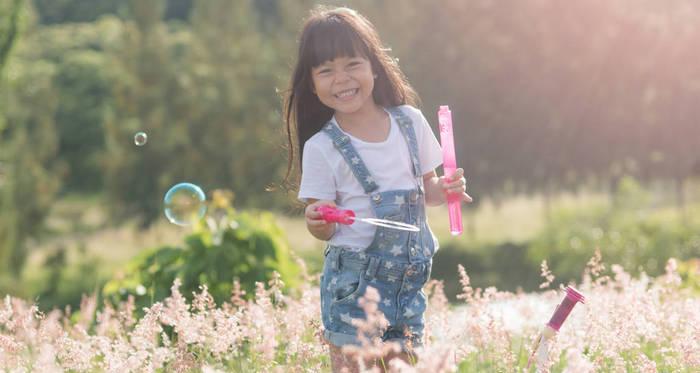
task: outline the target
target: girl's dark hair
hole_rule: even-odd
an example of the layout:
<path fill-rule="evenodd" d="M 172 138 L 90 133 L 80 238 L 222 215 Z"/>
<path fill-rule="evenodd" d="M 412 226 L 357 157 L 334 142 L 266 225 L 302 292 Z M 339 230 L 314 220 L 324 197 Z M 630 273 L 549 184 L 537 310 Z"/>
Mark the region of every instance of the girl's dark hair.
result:
<path fill-rule="evenodd" d="M 417 105 L 418 97 L 395 61 L 383 46 L 373 25 L 364 17 L 352 9 L 342 7 L 338 8 L 317 7 L 311 11 L 311 15 L 304 23 L 299 42 L 298 58 L 284 102 L 284 113 L 289 154 L 287 171 L 285 182 L 289 179 L 294 162 L 295 146 L 298 150 L 300 170 L 304 144 L 311 137 L 333 116 L 333 110 L 322 103 L 312 91 L 313 84 L 311 76 L 311 69 L 337 57 L 353 57 L 359 54 L 370 60 L 373 73 L 377 75 L 373 91 L 373 98 L 378 105 L 388 107 L 406 104 Z"/>

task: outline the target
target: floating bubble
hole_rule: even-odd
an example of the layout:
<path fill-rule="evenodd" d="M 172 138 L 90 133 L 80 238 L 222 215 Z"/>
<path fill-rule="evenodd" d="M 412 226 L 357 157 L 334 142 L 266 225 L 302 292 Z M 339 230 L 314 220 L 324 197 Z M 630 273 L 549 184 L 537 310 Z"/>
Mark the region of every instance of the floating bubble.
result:
<path fill-rule="evenodd" d="M 147 140 L 147 134 L 144 132 L 137 132 L 134 136 L 134 141 L 135 145 L 140 146 L 142 146 L 146 144 Z"/>
<path fill-rule="evenodd" d="M 206 211 L 205 194 L 199 186 L 189 183 L 179 183 L 170 188 L 165 195 L 164 200 L 165 207 L 164 212 L 168 220 L 172 223 L 182 226 L 186 226 L 190 225 L 203 217 Z"/>

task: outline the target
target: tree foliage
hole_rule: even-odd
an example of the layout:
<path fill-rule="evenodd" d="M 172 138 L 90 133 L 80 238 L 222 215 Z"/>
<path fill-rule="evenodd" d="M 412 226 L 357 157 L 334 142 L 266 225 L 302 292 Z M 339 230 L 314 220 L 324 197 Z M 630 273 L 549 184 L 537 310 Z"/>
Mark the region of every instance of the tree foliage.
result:
<path fill-rule="evenodd" d="M 56 110 L 56 94 L 53 82 L 55 70 L 52 64 L 40 59 L 30 59 L 25 60 L 11 59 L 7 67 L 7 78 L 3 77 L 0 99 L 3 116 L 0 128 L 0 217 L 0 272 L 18 275 L 21 270 L 27 255 L 26 240 L 40 233 L 42 225 L 60 185 L 61 164 L 55 161 L 57 150 L 57 139 L 54 122 L 54 114 Z M 31 43 L 24 39 L 18 41 L 17 53 L 25 57 L 32 56 Z"/>
<path fill-rule="evenodd" d="M 256 13 L 244 2 L 216 1 L 200 1 L 194 3 L 189 27 L 169 29 L 162 21 L 163 3 L 151 2 L 134 2 L 133 21 L 125 22 L 122 43 L 113 50 L 116 63 L 115 105 L 107 124 L 106 186 L 117 215 L 127 216 L 140 215 L 146 225 L 160 214 L 160 199 L 169 186 L 180 181 L 194 182 L 208 190 L 223 185 L 236 191 L 242 206 L 268 207 L 281 202 L 282 196 L 265 193 L 265 189 L 284 164 L 278 141 L 279 118 L 278 114 L 279 100 L 275 87 L 284 68 L 274 38 L 265 39 L 258 27 Z M 145 131 L 150 139 L 147 145 L 138 149 L 127 139 L 138 131 Z"/>
<path fill-rule="evenodd" d="M 23 4 L 23 0 L 2 0 L 0 3 L 0 73 L 5 64 L 12 48 L 19 33 L 20 15 Z"/>
<path fill-rule="evenodd" d="M 77 1 L 35 1 L 41 23 L 22 36 L 25 48 L 14 47 L 12 59 L 5 60 L 18 32 L 27 1 L 0 0 L 0 62 L 8 61 L 1 81 L 0 164 L 3 224 L 18 224 L 4 239 L 29 235 L 41 224 L 40 211 L 48 211 L 55 193 L 105 193 L 114 219 L 138 217 L 145 226 L 161 216 L 161 197 L 172 184 L 190 180 L 208 190 L 225 187 L 236 191 L 240 207 L 281 208 L 289 205 L 290 197 L 280 190 L 267 193 L 266 186 L 281 182 L 286 164 L 281 115 L 281 96 L 294 63 L 298 30 L 315 1 L 237 0 Z M 466 169 L 470 191 L 481 199 L 516 192 L 547 192 L 592 185 L 617 187 L 628 173 L 644 181 L 653 179 L 676 180 L 681 198 L 684 182 L 700 168 L 700 128 L 694 121 L 699 115 L 700 65 L 692 63 L 700 36 L 696 23 L 700 7 L 694 0 L 667 2 L 622 0 L 563 3 L 555 0 L 507 2 L 447 0 L 436 5 L 421 0 L 355 0 L 346 3 L 368 16 L 422 97 L 424 114 L 434 125 L 438 104 L 449 104 L 454 114 L 458 163 Z M 34 194 L 42 186 L 41 202 L 18 201 L 18 192 Z M 133 134 L 144 130 L 150 138 L 143 148 L 133 145 Z"/>
<path fill-rule="evenodd" d="M 572 188 L 595 181 L 600 185 L 627 174 L 648 178 L 688 177 L 692 164 L 700 158 L 694 150 L 700 147 L 700 127 L 692 123 L 698 109 L 692 102 L 699 98 L 700 67 L 689 60 L 700 39 L 700 33 L 692 20 L 700 14 L 700 6 L 694 1 L 667 3 L 624 0 L 562 3 L 555 0 L 510 2 L 472 1 L 444 1 L 439 5 L 415 0 L 401 3 L 361 1 L 362 10 L 373 19 L 424 100 L 428 120 L 435 121 L 434 111 L 439 104 L 450 104 L 455 120 L 458 158 L 471 177 L 470 185 L 476 195 L 546 189 L 550 185 L 559 188 Z"/>
<path fill-rule="evenodd" d="M 218 193 L 212 205 L 216 210 L 207 221 L 199 226 L 195 233 L 187 237 L 182 247 L 167 246 L 146 250 L 130 262 L 126 269 L 105 285 L 103 295 L 113 301 L 123 301 L 130 295 L 135 297 L 140 308 L 161 300 L 170 295 L 170 288 L 177 277 L 181 281 L 183 293 L 188 296 L 199 291 L 200 285 L 206 285 L 218 304 L 228 301 L 232 294 L 234 278 L 238 281 L 241 290 L 250 295 L 255 294 L 256 282 L 265 283 L 273 279 L 275 271 L 280 274 L 280 278 L 287 286 L 296 287 L 299 268 L 292 262 L 284 233 L 276 224 L 273 215 L 269 213 L 235 212 L 227 203 L 223 194 Z"/>
<path fill-rule="evenodd" d="M 122 17 L 126 17 L 128 13 L 129 0 L 34 0 L 42 24 L 59 24 L 79 22 L 92 22 L 105 15 L 118 15 Z M 186 20 L 191 8 L 192 0 L 168 0 L 166 4 L 165 13 L 165 19 L 175 19 Z"/>

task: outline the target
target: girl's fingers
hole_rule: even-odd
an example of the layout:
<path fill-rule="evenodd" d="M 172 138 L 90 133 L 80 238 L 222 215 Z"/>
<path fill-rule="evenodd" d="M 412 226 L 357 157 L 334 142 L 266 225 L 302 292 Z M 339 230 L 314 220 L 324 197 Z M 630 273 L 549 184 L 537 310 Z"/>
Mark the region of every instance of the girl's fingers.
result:
<path fill-rule="evenodd" d="M 309 211 L 306 215 L 307 221 L 308 222 L 312 225 L 318 225 L 321 223 L 325 223 L 325 219 L 322 219 L 322 214 L 318 213 L 320 212 L 315 211 L 311 210 L 313 211 Z"/>
<path fill-rule="evenodd" d="M 316 211 L 315 210 L 313 206 L 310 206 L 306 208 L 305 215 L 308 218 L 315 218 L 319 213 Z"/>
<path fill-rule="evenodd" d="M 461 189 L 463 190 L 466 186 L 466 179 L 462 177 L 458 179 L 458 180 L 444 184 L 444 188 L 449 190 L 456 189 Z"/>
<path fill-rule="evenodd" d="M 466 186 L 466 180 L 463 178 L 461 178 L 456 181 L 446 184 L 446 187 L 451 188 L 461 188 Z"/>
<path fill-rule="evenodd" d="M 312 204 L 311 204 L 306 207 L 305 214 L 306 220 L 309 225 L 318 225 L 329 224 L 322 217 L 323 215 L 319 212 L 317 210 L 318 207 L 326 205 L 331 206 L 336 206 L 332 201 L 318 201 Z"/>
<path fill-rule="evenodd" d="M 440 178 L 440 184 L 447 194 L 456 194 L 460 195 L 462 201 L 469 203 L 473 202 L 473 198 L 466 193 L 466 180 L 463 176 L 465 171 L 461 168 L 457 168 L 453 174 L 449 177 L 444 176 Z"/>
<path fill-rule="evenodd" d="M 327 224 L 327 222 L 326 221 L 321 219 L 322 220 L 307 219 L 307 224 L 311 226 L 315 226 Z"/>

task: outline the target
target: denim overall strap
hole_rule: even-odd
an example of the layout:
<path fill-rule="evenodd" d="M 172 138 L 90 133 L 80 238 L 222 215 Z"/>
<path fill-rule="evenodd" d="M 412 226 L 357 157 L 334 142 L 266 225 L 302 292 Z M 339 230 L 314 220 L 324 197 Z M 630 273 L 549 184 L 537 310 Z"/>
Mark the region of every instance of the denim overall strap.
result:
<path fill-rule="evenodd" d="M 402 110 L 397 107 L 393 107 L 387 109 L 396 119 L 400 129 L 409 147 L 409 150 L 413 167 L 413 175 L 418 178 L 422 176 L 418 154 L 418 149 L 417 138 L 413 126 L 412 121 L 408 116 L 404 114 Z"/>
<path fill-rule="evenodd" d="M 323 128 L 323 130 L 332 140 L 335 147 L 340 153 L 350 167 L 354 175 L 363 188 L 365 193 L 369 194 L 378 189 L 378 186 L 374 180 L 360 156 L 352 145 L 349 137 L 345 134 L 330 120 Z"/>

